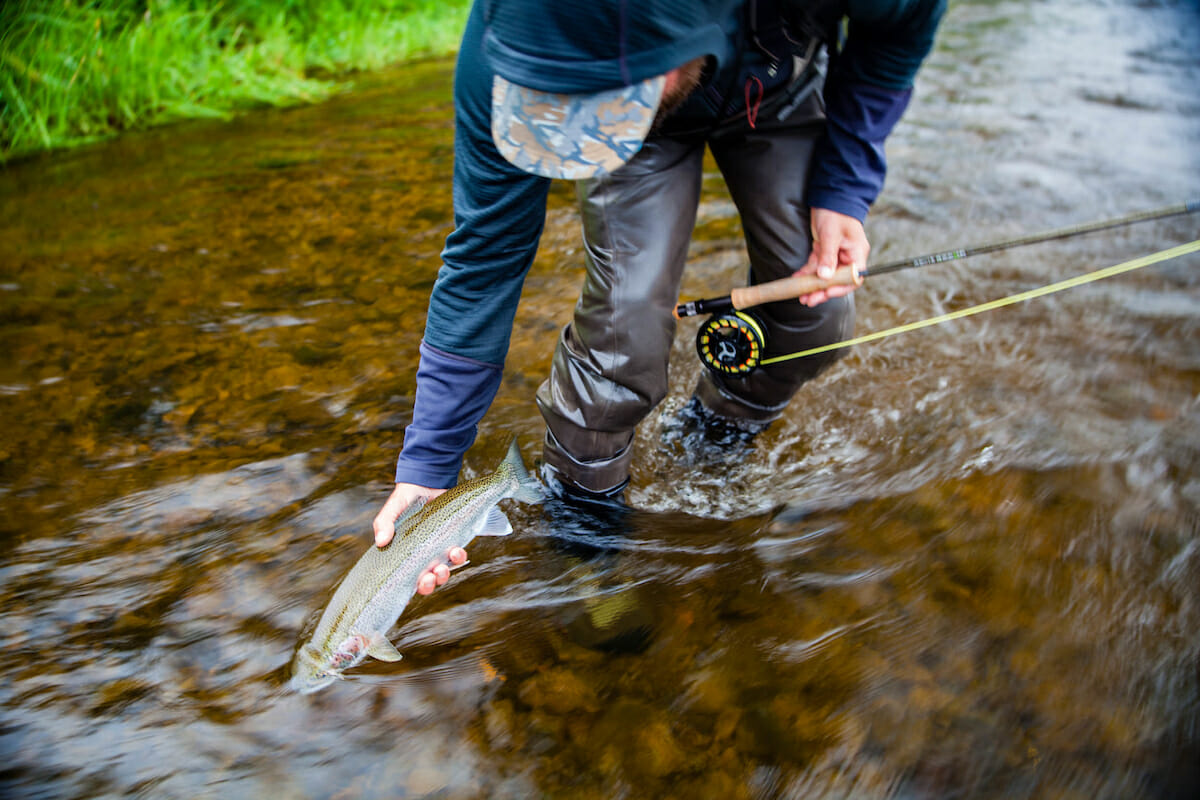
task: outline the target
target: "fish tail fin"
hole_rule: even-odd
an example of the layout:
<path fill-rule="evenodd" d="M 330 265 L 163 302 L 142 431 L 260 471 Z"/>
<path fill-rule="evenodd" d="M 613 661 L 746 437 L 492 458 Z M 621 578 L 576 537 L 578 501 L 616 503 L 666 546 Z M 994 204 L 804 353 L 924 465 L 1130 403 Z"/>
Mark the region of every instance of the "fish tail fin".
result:
<path fill-rule="evenodd" d="M 511 471 L 518 484 L 512 495 L 514 499 L 524 503 L 541 503 L 544 499 L 544 492 L 540 483 L 530 475 L 523 462 L 516 438 L 514 438 L 509 447 L 504 463 Z"/>

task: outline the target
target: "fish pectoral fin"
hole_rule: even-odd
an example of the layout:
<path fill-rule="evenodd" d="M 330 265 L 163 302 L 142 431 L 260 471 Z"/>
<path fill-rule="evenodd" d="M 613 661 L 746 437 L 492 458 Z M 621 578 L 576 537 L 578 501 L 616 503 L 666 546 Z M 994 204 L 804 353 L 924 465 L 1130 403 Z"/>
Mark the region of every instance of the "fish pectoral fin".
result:
<path fill-rule="evenodd" d="M 366 653 L 375 659 L 387 662 L 393 662 L 401 660 L 402 656 L 396 649 L 388 639 L 381 635 L 376 635 L 370 639 Z"/>
<path fill-rule="evenodd" d="M 485 519 L 481 528 L 477 535 L 486 536 L 504 536 L 512 533 L 513 529 L 508 519 L 501 509 L 497 506 L 492 508 Z"/>

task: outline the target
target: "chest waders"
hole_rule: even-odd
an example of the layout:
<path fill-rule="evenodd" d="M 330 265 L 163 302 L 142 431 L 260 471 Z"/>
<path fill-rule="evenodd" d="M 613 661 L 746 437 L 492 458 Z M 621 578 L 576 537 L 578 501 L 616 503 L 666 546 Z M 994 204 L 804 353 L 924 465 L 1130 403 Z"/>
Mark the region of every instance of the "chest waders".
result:
<path fill-rule="evenodd" d="M 668 393 L 668 360 L 675 335 L 674 309 L 697 213 L 705 149 L 710 148 L 740 215 L 750 259 L 752 285 L 788 276 L 806 264 L 810 250 L 810 218 L 804 195 L 814 145 L 824 129 L 822 51 L 808 41 L 779 50 L 779 67 L 792 70 L 792 79 L 751 108 L 749 104 L 704 130 L 677 132 L 668 127 L 649 138 L 636 156 L 615 173 L 576 184 L 583 231 L 586 277 L 572 320 L 561 332 L 549 376 L 537 392 L 537 403 L 547 423 L 544 461 L 557 478 L 598 494 L 618 488 L 628 480 L 635 427 Z M 836 351 L 741 375 L 700 374 L 694 395 L 708 411 L 726 419 L 763 425 L 779 416 L 799 387 L 835 362 L 842 354 Z M 755 320 L 770 342 L 767 356 L 820 346 L 846 338 L 853 331 L 854 300 L 843 296 L 810 309 L 793 300 L 756 307 Z"/>

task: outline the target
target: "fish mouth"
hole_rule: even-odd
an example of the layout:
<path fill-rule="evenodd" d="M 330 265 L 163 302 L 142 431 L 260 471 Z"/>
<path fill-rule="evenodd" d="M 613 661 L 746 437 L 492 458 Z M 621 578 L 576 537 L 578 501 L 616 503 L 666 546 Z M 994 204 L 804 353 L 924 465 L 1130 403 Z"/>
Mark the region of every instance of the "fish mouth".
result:
<path fill-rule="evenodd" d="M 337 674 L 329 672 L 319 672 L 315 673 L 307 672 L 294 674 L 289 683 L 290 688 L 300 694 L 311 694 L 319 691 L 339 679 Z"/>
<path fill-rule="evenodd" d="M 310 645 L 306 645 L 297 653 L 293 667 L 293 675 L 289 682 L 290 689 L 302 694 L 309 694 L 319 691 L 342 677 L 338 671 L 328 668 L 323 664 L 319 653 Z"/>

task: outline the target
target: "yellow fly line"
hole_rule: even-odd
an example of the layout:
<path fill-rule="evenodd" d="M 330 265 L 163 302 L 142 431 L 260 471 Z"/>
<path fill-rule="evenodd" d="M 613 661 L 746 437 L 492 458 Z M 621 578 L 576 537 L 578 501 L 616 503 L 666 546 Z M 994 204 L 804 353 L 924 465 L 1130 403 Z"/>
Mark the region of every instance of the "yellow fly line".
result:
<path fill-rule="evenodd" d="M 1111 277 L 1200 251 L 1200 239 L 1189 243 L 1038 288 L 935 317 L 815 348 L 761 360 L 763 366 L 858 345 L 1000 308 Z"/>

